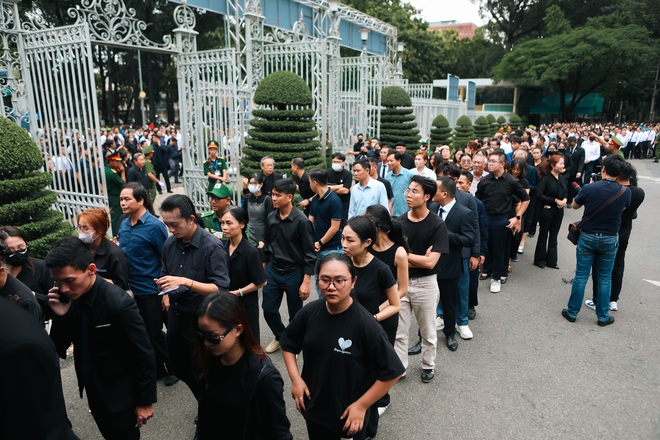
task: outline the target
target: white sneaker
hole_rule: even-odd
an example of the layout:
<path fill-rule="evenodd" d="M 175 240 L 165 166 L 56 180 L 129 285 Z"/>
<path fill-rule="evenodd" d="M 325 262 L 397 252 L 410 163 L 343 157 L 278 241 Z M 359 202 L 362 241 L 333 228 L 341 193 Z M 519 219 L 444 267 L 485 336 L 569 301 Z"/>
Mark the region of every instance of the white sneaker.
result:
<path fill-rule="evenodd" d="M 611 301 L 610 304 L 610 311 L 618 311 L 618 306 L 616 301 Z"/>
<path fill-rule="evenodd" d="M 491 283 L 490 288 L 490 292 L 495 293 L 496 293 L 500 292 L 501 288 L 501 282 L 498 280 L 492 280 Z"/>
<path fill-rule="evenodd" d="M 470 329 L 468 325 L 460 326 L 462 325 L 456 325 L 456 329 L 460 337 L 465 340 L 471 339 L 473 338 L 473 334 Z"/>
<path fill-rule="evenodd" d="M 277 351 L 280 349 L 280 345 L 278 341 L 276 340 L 274 340 L 265 348 L 265 352 L 269 354 Z"/>
<path fill-rule="evenodd" d="M 444 319 L 439 317 L 440 316 L 436 316 L 436 331 L 440 331 L 444 329 Z"/>
<path fill-rule="evenodd" d="M 595 303 L 591 300 L 586 300 L 585 303 L 585 305 L 589 308 L 593 310 L 595 310 Z"/>
<path fill-rule="evenodd" d="M 379 418 L 383 416 L 383 415 L 389 407 L 389 405 L 388 405 L 384 407 L 378 407 L 378 412 Z"/>

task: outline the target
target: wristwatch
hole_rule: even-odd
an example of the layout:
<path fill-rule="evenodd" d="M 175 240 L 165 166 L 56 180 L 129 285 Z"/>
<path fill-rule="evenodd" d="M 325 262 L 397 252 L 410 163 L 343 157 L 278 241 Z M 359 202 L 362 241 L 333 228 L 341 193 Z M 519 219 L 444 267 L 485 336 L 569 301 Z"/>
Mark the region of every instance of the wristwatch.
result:
<path fill-rule="evenodd" d="M 518 215 L 516 215 L 516 219 L 520 220 L 522 218 Z"/>
<path fill-rule="evenodd" d="M 318 242 L 322 247 L 323 245 L 322 239 L 319 239 Z"/>

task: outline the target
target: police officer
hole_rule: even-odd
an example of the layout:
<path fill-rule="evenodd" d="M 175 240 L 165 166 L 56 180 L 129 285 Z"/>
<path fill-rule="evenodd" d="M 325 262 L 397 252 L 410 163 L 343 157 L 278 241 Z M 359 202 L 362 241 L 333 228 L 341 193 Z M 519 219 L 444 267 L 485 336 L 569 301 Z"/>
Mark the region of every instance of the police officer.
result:
<path fill-rule="evenodd" d="M 202 219 L 204 224 L 204 228 L 218 237 L 223 238 L 220 222 L 220 220 L 229 207 L 230 206 L 233 194 L 232 189 L 218 180 L 207 193 L 209 197 L 211 207 L 211 211 L 204 212 L 202 215 Z"/>

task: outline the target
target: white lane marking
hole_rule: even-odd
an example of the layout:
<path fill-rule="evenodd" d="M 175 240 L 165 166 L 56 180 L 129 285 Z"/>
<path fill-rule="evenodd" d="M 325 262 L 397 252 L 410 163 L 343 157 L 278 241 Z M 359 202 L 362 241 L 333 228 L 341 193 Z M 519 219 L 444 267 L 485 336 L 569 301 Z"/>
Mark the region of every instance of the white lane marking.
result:
<path fill-rule="evenodd" d="M 656 183 L 660 183 L 660 178 L 656 178 L 645 176 L 638 176 L 639 179 L 642 179 L 654 181 Z"/>
<path fill-rule="evenodd" d="M 649 280 L 647 279 L 643 279 L 643 280 L 655 285 L 659 287 L 660 287 L 660 281 Z"/>

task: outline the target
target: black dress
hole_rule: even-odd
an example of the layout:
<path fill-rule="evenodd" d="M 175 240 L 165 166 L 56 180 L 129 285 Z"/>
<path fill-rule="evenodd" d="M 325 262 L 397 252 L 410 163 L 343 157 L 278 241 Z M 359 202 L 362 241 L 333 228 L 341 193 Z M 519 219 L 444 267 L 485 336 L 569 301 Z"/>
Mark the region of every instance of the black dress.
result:
<path fill-rule="evenodd" d="M 568 182 L 566 175 L 559 175 L 557 179 L 551 172 L 541 178 L 537 186 L 537 197 L 539 205 L 539 234 L 534 256 L 534 264 L 540 267 L 550 266 L 551 267 L 557 267 L 557 238 L 561 225 L 564 213 L 563 209 L 559 208 L 555 202 L 555 198 L 561 200 L 567 198 Z"/>

